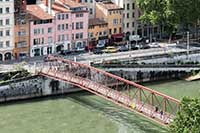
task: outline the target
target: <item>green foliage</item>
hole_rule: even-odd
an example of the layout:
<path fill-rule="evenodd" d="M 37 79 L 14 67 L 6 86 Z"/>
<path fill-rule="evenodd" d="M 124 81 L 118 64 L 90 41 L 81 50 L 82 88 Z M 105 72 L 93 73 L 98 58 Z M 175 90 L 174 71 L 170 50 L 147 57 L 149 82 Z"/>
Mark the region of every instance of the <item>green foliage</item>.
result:
<path fill-rule="evenodd" d="M 174 120 L 170 126 L 170 131 L 173 133 L 200 133 L 200 99 L 198 98 L 194 99 L 186 98 L 186 97 L 182 99 L 180 111 L 178 112 L 177 116 Z"/>
<path fill-rule="evenodd" d="M 173 9 L 169 0 L 137 0 L 137 3 L 140 9 L 142 10 L 143 14 L 140 19 L 145 23 L 149 23 L 153 25 L 165 25 L 165 30 L 170 36 L 170 38 L 172 34 L 176 32 L 178 25 L 178 18 L 174 10 Z"/>
<path fill-rule="evenodd" d="M 175 13 L 179 21 L 179 23 L 185 26 L 185 28 L 188 28 L 189 25 L 197 24 L 197 22 L 200 18 L 200 9 L 199 11 L 200 4 L 200 0 L 169 0 L 170 6 L 171 8 Z"/>
<path fill-rule="evenodd" d="M 175 33 L 179 25 L 181 24 L 188 28 L 189 25 L 196 25 L 200 19 L 200 9 L 199 11 L 200 0 L 137 0 L 137 4 L 141 10 L 142 10 L 143 14 L 140 19 L 144 22 L 146 23 L 150 23 L 154 25 L 161 25 L 159 24 L 165 25 L 166 28 L 165 28 L 168 33 L 171 34 Z"/>

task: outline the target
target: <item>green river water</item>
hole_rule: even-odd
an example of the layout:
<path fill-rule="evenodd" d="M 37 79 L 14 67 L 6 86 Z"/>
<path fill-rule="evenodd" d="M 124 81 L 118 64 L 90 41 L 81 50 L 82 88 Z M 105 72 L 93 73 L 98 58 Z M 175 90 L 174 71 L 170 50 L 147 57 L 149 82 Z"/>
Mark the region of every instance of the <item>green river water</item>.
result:
<path fill-rule="evenodd" d="M 59 96 L 51 98 L 46 98 L 31 100 L 22 101 L 15 103 L 4 104 L 0 106 L 0 133 L 161 133 L 168 132 L 168 130 L 147 119 L 133 113 L 115 105 L 103 99 L 89 93 L 85 92 L 81 92 L 79 93 L 70 94 L 63 96 Z M 144 84 L 144 85 L 174 97 L 180 99 L 184 96 L 196 97 L 200 97 L 200 81 L 189 82 L 181 80 L 171 81 L 153 82 Z"/>

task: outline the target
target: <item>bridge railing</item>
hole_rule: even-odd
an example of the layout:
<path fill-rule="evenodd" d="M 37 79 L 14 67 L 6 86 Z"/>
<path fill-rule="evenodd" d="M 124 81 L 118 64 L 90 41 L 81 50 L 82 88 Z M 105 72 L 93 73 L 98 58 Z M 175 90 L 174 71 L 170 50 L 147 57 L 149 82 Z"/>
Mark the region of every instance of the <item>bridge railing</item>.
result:
<path fill-rule="evenodd" d="M 126 95 L 131 102 L 129 102 L 125 105 L 129 108 L 137 111 L 146 115 L 147 116 L 151 117 L 163 122 L 164 123 L 169 123 L 172 121 L 176 114 L 179 109 L 180 101 L 171 97 L 161 93 L 149 88 L 143 86 L 131 81 L 129 81 L 118 76 L 109 73 L 99 69 L 87 65 L 57 57 L 49 56 L 48 60 L 49 61 L 41 64 L 37 64 L 38 68 L 41 68 L 37 70 L 40 71 L 45 69 L 46 72 L 50 71 L 53 72 L 65 72 L 70 75 L 70 74 L 73 75 L 79 79 L 87 79 L 88 82 L 92 81 L 94 83 L 100 84 L 106 88 L 111 88 L 111 89 L 121 93 L 121 95 Z M 120 100 L 114 99 L 116 102 L 120 102 Z"/>

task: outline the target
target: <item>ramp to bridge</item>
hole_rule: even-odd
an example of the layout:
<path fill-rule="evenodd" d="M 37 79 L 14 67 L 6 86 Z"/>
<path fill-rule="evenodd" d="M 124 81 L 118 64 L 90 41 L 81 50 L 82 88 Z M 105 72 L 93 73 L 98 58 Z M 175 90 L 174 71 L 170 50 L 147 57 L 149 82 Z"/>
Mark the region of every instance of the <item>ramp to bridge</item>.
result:
<path fill-rule="evenodd" d="M 179 109 L 180 101 L 169 96 L 163 94 L 151 89 L 138 84 L 134 82 L 130 81 L 96 68 L 87 65 L 57 57 L 49 56 L 47 62 L 36 64 L 36 70 L 38 74 L 44 76 L 58 80 L 61 80 L 69 83 L 73 85 L 81 88 L 101 97 L 110 101 L 125 108 L 140 114 L 161 124 L 169 124 L 175 117 L 176 113 Z"/>

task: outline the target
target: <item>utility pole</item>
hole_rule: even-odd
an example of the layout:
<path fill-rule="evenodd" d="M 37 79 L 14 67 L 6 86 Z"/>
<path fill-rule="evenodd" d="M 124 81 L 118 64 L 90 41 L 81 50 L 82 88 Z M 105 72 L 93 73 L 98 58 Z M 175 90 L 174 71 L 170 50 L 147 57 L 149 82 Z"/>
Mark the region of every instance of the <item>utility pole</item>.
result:
<path fill-rule="evenodd" d="M 187 55 L 189 58 L 189 48 L 190 50 L 189 43 L 190 43 L 189 40 L 189 31 L 187 31 Z"/>

